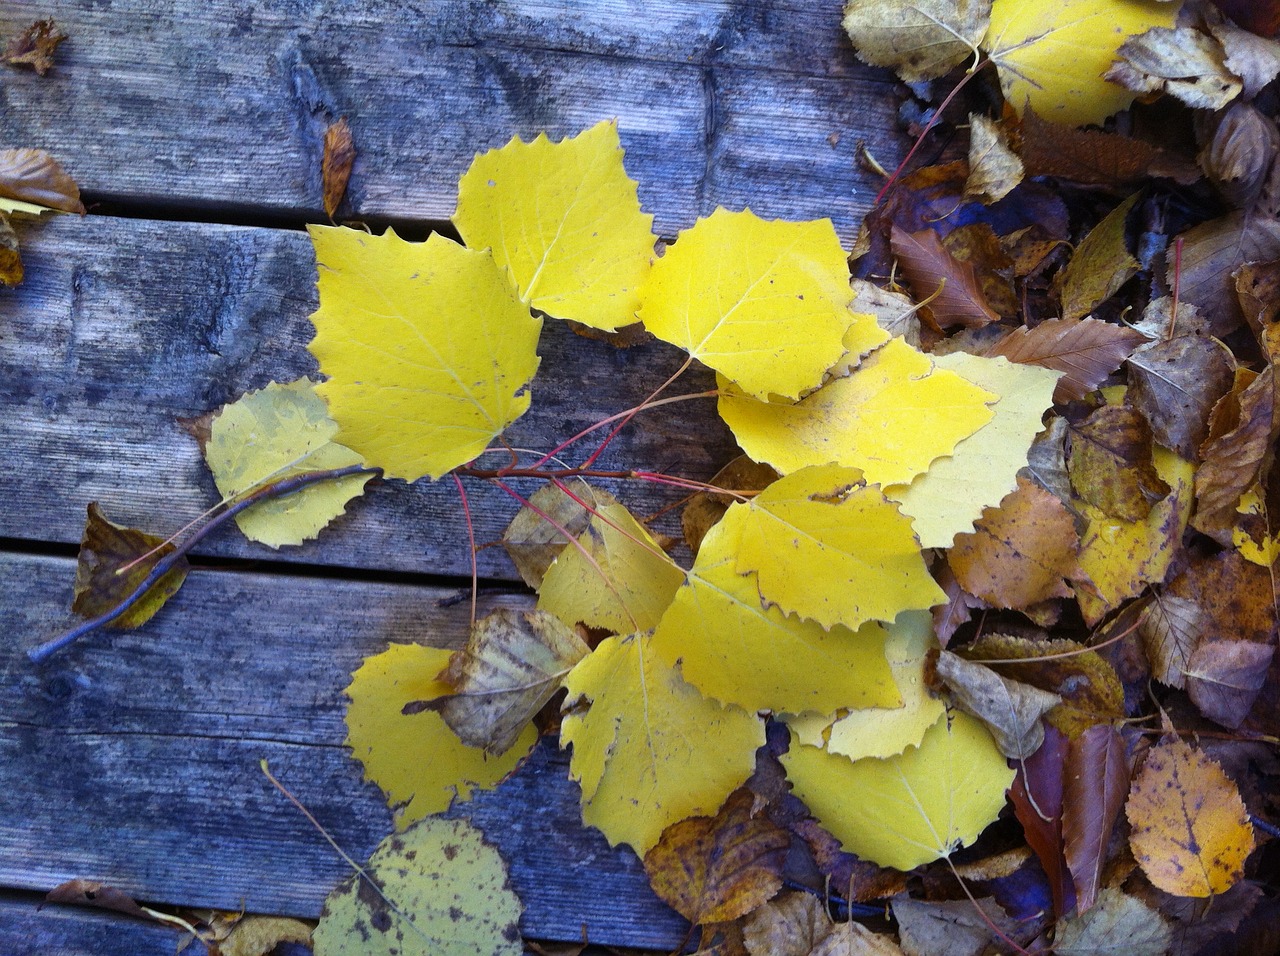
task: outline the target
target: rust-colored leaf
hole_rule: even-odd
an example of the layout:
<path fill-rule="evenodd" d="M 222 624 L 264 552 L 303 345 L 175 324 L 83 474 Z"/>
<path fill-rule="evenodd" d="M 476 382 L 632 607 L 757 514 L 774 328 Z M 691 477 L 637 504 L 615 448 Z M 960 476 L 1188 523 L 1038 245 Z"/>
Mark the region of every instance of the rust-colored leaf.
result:
<path fill-rule="evenodd" d="M 1149 143 L 1130 136 L 1083 129 L 1043 120 L 1029 107 L 1023 114 L 1021 156 L 1028 176 L 1052 176 L 1083 184 L 1119 187 L 1139 183 L 1151 176 L 1170 178 L 1184 184 L 1191 184 L 1200 178 L 1200 172 L 1189 159 L 1172 155 Z"/>
<path fill-rule="evenodd" d="M 80 201 L 79 188 L 69 174 L 44 150 L 23 148 L 0 150 L 0 197 L 32 203 L 54 209 L 82 214 L 86 211 Z"/>
<path fill-rule="evenodd" d="M 1129 328 L 1090 318 L 1080 319 L 1050 319 L 1031 329 L 1017 329 L 988 349 L 986 355 L 1002 355 L 1012 361 L 1050 368 L 1064 373 L 1055 390 L 1054 401 L 1060 403 L 1082 398 L 1094 390 L 1125 361 L 1136 347 L 1147 340 L 1141 334 Z"/>
<path fill-rule="evenodd" d="M 0 284 L 11 287 L 20 284 L 24 277 L 24 269 L 20 254 L 18 238 L 7 217 L 0 213 Z"/>
<path fill-rule="evenodd" d="M 947 597 L 946 602 L 933 607 L 932 614 L 935 634 L 941 646 L 945 648 L 959 627 L 970 620 L 972 610 L 987 607 L 986 602 L 966 592 L 956 579 L 954 573 L 946 562 L 939 562 L 934 569 L 935 578 Z"/>
<path fill-rule="evenodd" d="M 1125 809 L 1131 826 L 1130 847 L 1137 861 L 1153 885 L 1174 895 L 1203 898 L 1224 892 L 1243 878 L 1243 863 L 1253 848 L 1253 829 L 1238 789 L 1213 760 L 1174 737 L 1152 748 L 1134 782 Z"/>
<path fill-rule="evenodd" d="M 96 502 L 88 504 L 88 515 L 79 553 L 72 611 L 91 619 L 115 609 L 142 584 L 157 564 L 174 550 L 174 546 L 158 537 L 112 523 L 104 516 Z M 190 567 L 184 560 L 151 586 L 134 605 L 111 622 L 111 626 L 123 629 L 137 628 L 153 616 L 181 586 Z"/>
<path fill-rule="evenodd" d="M 1124 740 L 1112 725 L 1100 724 L 1089 728 L 1069 744 L 1064 778 L 1063 829 L 1065 859 L 1073 878 L 1079 911 L 1083 912 L 1093 906 L 1101 887 L 1102 869 L 1107 860 L 1111 835 L 1129 790 L 1129 763 Z"/>
<path fill-rule="evenodd" d="M 1242 318 L 1232 275 L 1246 262 L 1266 261 L 1280 258 L 1280 220 L 1238 211 L 1218 219 L 1208 221 L 1182 234 L 1181 257 L 1169 256 L 1167 278 L 1170 287 L 1174 285 L 1176 264 L 1181 300 L 1195 305 L 1209 322 L 1209 332 L 1222 339 L 1240 325 Z"/>
<path fill-rule="evenodd" d="M 696 555 L 704 536 L 723 516 L 731 504 L 738 499 L 733 495 L 701 491 L 692 497 L 682 512 L 681 523 L 684 538 L 691 552 Z M 743 454 L 727 463 L 710 481 L 711 485 L 735 492 L 754 492 L 762 490 L 778 478 L 778 473 L 769 465 L 755 462 Z"/>
<path fill-rule="evenodd" d="M 999 316 L 983 295 L 975 267 L 972 263 L 960 262 L 944 247 L 936 232 L 930 229 L 909 233 L 894 223 L 891 232 L 892 250 L 917 301 L 929 300 L 929 304 L 921 309 L 921 316 L 940 329 L 958 326 L 977 328 L 999 320 Z"/>
<path fill-rule="evenodd" d="M 1275 643 L 1277 597 L 1270 570 L 1244 560 L 1237 551 L 1225 550 L 1215 555 L 1202 557 L 1192 561 L 1187 570 L 1168 584 L 1164 595 L 1188 599 L 1198 609 L 1197 631 L 1207 637 L 1237 639 L 1262 644 Z"/>
<path fill-rule="evenodd" d="M 1028 844 L 1039 859 L 1047 877 L 1053 898 L 1055 914 L 1063 915 L 1075 908 L 1075 888 L 1065 860 L 1063 844 L 1063 804 L 1065 788 L 1065 764 L 1068 751 L 1068 738 L 1056 727 L 1051 725 L 1045 728 L 1044 742 L 1036 753 L 1018 764 L 1017 775 L 1009 793 L 1016 817 L 1021 824 Z"/>
<path fill-rule="evenodd" d="M 327 216 L 332 220 L 346 192 L 356 155 L 352 134 L 345 115 L 326 129 L 322 162 L 322 180 L 324 209 Z"/>
<path fill-rule="evenodd" d="M 1226 640 L 1202 643 L 1192 655 L 1185 670 L 1186 688 L 1191 699 L 1205 716 L 1231 729 L 1237 728 L 1248 715 L 1264 685 L 1276 647 L 1246 641 Z"/>
<path fill-rule="evenodd" d="M 62 32 L 51 18 L 34 22 L 25 32 L 10 41 L 4 53 L 5 62 L 13 66 L 27 66 L 43 77 L 52 69 L 55 51 L 60 44 L 68 39 L 68 35 Z"/>
<path fill-rule="evenodd" d="M 963 589 L 996 607 L 1020 609 L 1056 597 L 1068 597 L 1073 593 L 1064 581 L 1076 571 L 1076 555 L 1079 545 L 1073 518 L 1058 498 L 1025 479 L 1019 478 L 1017 490 L 1006 496 L 997 509 L 987 509 L 972 533 L 957 535 L 948 562 Z"/>
<path fill-rule="evenodd" d="M 1171 488 L 1157 473 L 1152 462 L 1152 435 L 1145 419 L 1132 407 L 1107 405 L 1096 410 L 1070 430 L 1068 465 L 1072 484 L 1079 496 L 1108 515 L 1128 521 L 1141 521 L 1150 513 L 1152 505 L 1169 494 Z"/>
<path fill-rule="evenodd" d="M 1126 398 L 1146 419 L 1156 440 L 1188 461 L 1196 460 L 1200 446 L 1209 435 L 1208 418 L 1213 405 L 1233 386 L 1235 362 L 1229 350 L 1214 338 L 1181 334 L 1173 339 L 1138 348 L 1128 359 L 1130 387 Z"/>
<path fill-rule="evenodd" d="M 694 925 L 735 920 L 757 908 L 775 895 L 782 886 L 782 872 L 790 842 L 789 834 L 771 822 L 765 814 L 755 814 L 755 795 L 745 787 L 732 793 L 715 817 L 691 817 L 667 827 L 658 843 L 644 855 L 644 866 L 655 893 Z"/>
<path fill-rule="evenodd" d="M 1277 406 L 1280 401 L 1280 390 L 1276 386 L 1276 366 L 1269 366 L 1238 394 L 1238 415 L 1226 416 L 1220 427 L 1226 426 L 1220 434 L 1211 434 L 1202 448 L 1203 462 L 1196 473 L 1195 486 L 1197 509 L 1192 519 L 1193 526 L 1211 535 L 1229 528 L 1234 523 L 1237 504 L 1241 496 L 1263 477 L 1262 472 L 1272 459 L 1274 445 L 1280 434 L 1280 417 Z M 1234 410 L 1235 393 L 1223 397 L 1218 404 L 1229 403 Z"/>

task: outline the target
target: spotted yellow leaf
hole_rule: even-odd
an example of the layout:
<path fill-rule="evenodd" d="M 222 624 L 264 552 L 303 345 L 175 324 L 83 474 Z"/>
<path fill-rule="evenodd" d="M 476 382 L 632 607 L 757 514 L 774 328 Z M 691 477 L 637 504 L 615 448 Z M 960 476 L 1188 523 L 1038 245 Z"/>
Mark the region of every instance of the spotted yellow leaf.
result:
<path fill-rule="evenodd" d="M 468 247 L 474 249 L 491 248 L 495 262 L 505 270 L 525 303 L 550 315 L 608 331 L 637 321 L 638 291 L 649 271 L 655 242 L 651 229 L 653 217 L 641 211 L 635 182 L 626 175 L 616 122 L 604 121 L 577 136 L 553 144 L 544 133 L 528 144 L 515 137 L 504 147 L 477 156 L 459 183 L 458 207 L 453 220 Z"/>
<path fill-rule="evenodd" d="M 678 241 L 655 264 L 641 295 L 640 316 L 650 333 L 685 350 L 694 358 L 725 375 L 748 394 L 764 399 L 772 393 L 791 399 L 818 385 L 826 371 L 844 354 L 843 337 L 854 319 L 849 307 L 852 299 L 845 253 L 830 221 L 788 222 L 761 219 L 749 210 L 730 212 L 721 208 L 679 235 Z"/>
<path fill-rule="evenodd" d="M 310 230 L 318 259 L 320 308 L 311 316 L 317 334 L 309 346 L 329 380 L 317 386 L 339 428 L 338 439 L 388 475 L 412 481 L 425 475 L 436 478 L 479 455 L 499 433 L 527 410 L 531 398 L 525 387 L 540 363 L 535 351 L 542 321 L 532 316 L 488 251 L 471 251 L 435 233 L 424 244 L 403 241 L 390 229 L 379 237 L 353 229 L 313 226 Z"/>

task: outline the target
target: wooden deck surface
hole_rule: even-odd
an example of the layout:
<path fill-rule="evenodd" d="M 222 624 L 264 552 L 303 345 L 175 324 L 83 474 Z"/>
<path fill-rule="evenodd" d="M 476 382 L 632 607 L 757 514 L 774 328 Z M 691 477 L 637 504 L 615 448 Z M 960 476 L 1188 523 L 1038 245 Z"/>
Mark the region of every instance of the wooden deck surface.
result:
<path fill-rule="evenodd" d="M 50 149 L 80 183 L 91 213 L 24 227 L 25 285 L 0 293 L 0 597 L 7 638 L 0 655 L 0 952 L 147 956 L 172 952 L 177 934 L 110 915 L 34 905 L 41 892 L 70 877 L 105 881 L 151 903 L 313 917 L 346 867 L 257 769 L 262 757 L 352 855 L 364 858 L 391 826 L 384 802 L 343 749 L 343 687 L 362 658 L 399 639 L 457 645 L 465 633 L 468 548 L 452 483 L 380 483 L 315 543 L 275 553 L 227 530 L 208 541 L 182 594 L 140 631 L 98 633 L 40 668 L 24 652 L 64 628 L 86 503 L 97 500 L 112 520 L 170 532 L 216 500 L 212 480 L 178 418 L 207 412 L 268 381 L 313 373 L 307 316 L 316 307 L 314 262 L 302 224 L 320 221 L 321 138 L 330 119 L 348 116 L 360 155 L 342 216 L 422 235 L 452 214 L 456 180 L 475 152 L 544 130 L 558 138 L 614 116 L 643 202 L 668 237 L 719 205 L 785 218 L 831 217 L 848 243 L 877 188 L 854 159 L 860 139 L 888 166 L 900 157 L 889 78 L 857 64 L 839 27 L 839 0 L 674 0 L 361 2 L 61 2 L 0 6 L 0 38 L 50 15 L 69 36 L 49 77 L 6 68 L 0 73 L 2 145 Z M 499 789 L 458 807 L 508 859 L 529 939 L 591 941 L 659 949 L 678 945 L 685 926 L 651 894 L 637 859 L 581 825 L 565 756 L 547 739 L 523 769 Z M 545 449 L 592 421 L 633 404 L 680 363 L 673 350 L 655 342 L 624 351 L 580 338 L 548 322 L 532 411 L 512 429 L 514 443 Z M 640 418 L 611 450 L 612 460 L 705 479 L 733 453 L 708 401 Z M 500 549 L 480 551 L 487 602 L 527 601 Z M 473 488 L 480 541 L 495 539 L 513 512 L 505 496 Z M 630 486 L 617 492 L 641 514 L 672 500 Z"/>

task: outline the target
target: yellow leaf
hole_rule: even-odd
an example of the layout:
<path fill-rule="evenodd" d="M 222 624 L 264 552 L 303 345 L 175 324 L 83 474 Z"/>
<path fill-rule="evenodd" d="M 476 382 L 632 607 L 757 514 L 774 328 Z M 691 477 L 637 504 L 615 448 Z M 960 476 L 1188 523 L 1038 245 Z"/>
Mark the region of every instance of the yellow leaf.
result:
<path fill-rule="evenodd" d="M 624 171 L 616 121 L 605 121 L 577 136 L 554 144 L 542 133 L 531 144 L 514 137 L 506 146 L 477 156 L 459 183 L 458 209 L 453 219 L 467 246 L 475 250 L 490 246 L 495 262 L 505 270 L 526 304 L 556 317 L 611 331 L 637 321 L 638 291 L 649 272 L 655 240 L 651 230 L 653 216 L 641 212 L 636 183 Z"/>
<path fill-rule="evenodd" d="M 996 396 L 954 373 L 936 368 L 931 358 L 895 338 L 863 360 L 850 374 L 831 380 L 800 402 L 760 401 L 722 380 L 718 410 L 744 451 L 755 460 L 767 462 L 784 475 L 807 465 L 837 464 L 862 470 L 867 481 L 882 485 L 908 483 L 937 459 L 952 453 L 956 445 L 990 421 Z"/>
<path fill-rule="evenodd" d="M 1175 737 L 1152 748 L 1132 785 L 1125 812 L 1131 826 L 1130 847 L 1141 868 L 1155 886 L 1174 895 L 1204 898 L 1224 892 L 1244 877 L 1243 864 L 1253 848 L 1253 830 L 1238 788 L 1214 761 Z"/>
<path fill-rule="evenodd" d="M 348 733 L 346 744 L 364 767 L 366 779 L 381 787 L 395 812 L 397 828 L 448 808 L 455 798 L 470 799 L 472 789 L 490 789 L 516 769 L 537 741 L 537 730 L 530 724 L 513 747 L 499 757 L 487 756 L 483 750 L 464 745 L 439 714 L 429 711 L 406 715 L 401 711 L 406 704 L 438 698 L 453 693 L 453 687 L 436 677 L 450 662 L 450 651 L 413 644 L 393 644 L 384 652 L 364 660 L 345 692 L 351 701 L 346 714 Z"/>
<path fill-rule="evenodd" d="M 872 65 L 892 67 L 907 82 L 935 79 L 975 54 L 986 29 L 988 0 L 915 0 L 908 5 L 896 0 L 846 0 L 842 24 L 854 45 L 859 59 Z"/>
<path fill-rule="evenodd" d="M 863 484 L 858 470 L 828 465 L 804 468 L 778 480 L 746 504 L 732 505 L 724 520 L 734 525 L 738 536 L 735 569 L 739 574 L 756 573 L 761 600 L 827 628 L 839 624 L 854 631 L 869 621 L 892 621 L 901 611 L 927 608 L 946 600 L 944 594 L 930 575 L 909 521 L 876 487 Z"/>
<path fill-rule="evenodd" d="M 901 703 L 884 656 L 884 631 L 878 624 L 867 624 L 855 632 L 839 626 L 827 631 L 814 621 L 804 621 L 762 603 L 755 578 L 734 571 L 735 520 L 727 517 L 705 537 L 696 564 L 654 633 L 654 648 L 668 662 L 679 667 L 684 678 L 709 697 L 753 711 L 766 710 L 796 714 L 811 711 L 829 714 L 842 707 L 894 707 Z"/>
<path fill-rule="evenodd" d="M 910 516 L 923 548 L 949 547 L 957 534 L 971 532 L 985 508 L 994 507 L 1016 487 L 1016 472 L 1027 464 L 1028 449 L 1041 427 L 1042 414 L 1053 405 L 1052 397 L 1059 372 L 1010 362 L 1002 357 L 988 358 L 958 352 L 932 358 L 937 368 L 956 373 L 981 388 L 1000 397 L 992 407 L 993 419 L 956 445 L 950 457 L 940 458 L 908 485 L 896 485 L 885 489 L 886 498 L 901 502 L 901 512 Z"/>
<path fill-rule="evenodd" d="M 1062 299 L 1063 319 L 1068 321 L 1085 317 L 1098 305 L 1110 297 L 1140 270 L 1140 264 L 1129 252 L 1126 237 L 1126 219 L 1141 193 L 1135 193 L 1110 212 L 1082 240 L 1062 274 Z"/>
<path fill-rule="evenodd" d="M 681 234 L 678 241 L 655 264 L 641 294 L 641 318 L 650 333 L 687 351 L 691 356 L 728 377 L 744 391 L 762 399 L 773 393 L 792 399 L 818 385 L 825 373 L 844 353 L 843 336 L 854 319 L 849 307 L 852 300 L 846 257 L 829 219 L 796 223 L 761 219 L 749 210 L 733 213 L 720 208 Z"/>
<path fill-rule="evenodd" d="M 573 745 L 569 772 L 582 786 L 583 821 L 600 829 L 612 845 L 627 843 L 642 855 L 655 845 L 666 826 L 691 816 L 714 814 L 725 800 L 754 770 L 755 750 L 764 743 L 764 725 L 758 716 L 735 707 L 724 707 L 701 696 L 655 653 L 650 635 L 608 638 L 570 672 L 561 735 L 562 746 Z"/>
<path fill-rule="evenodd" d="M 221 495 L 226 499 L 234 499 L 257 487 L 288 476 L 361 464 L 361 455 L 333 441 L 338 426 L 329 418 L 327 408 L 310 381 L 302 379 L 286 384 L 272 383 L 261 390 L 247 393 L 236 402 L 224 407 L 213 420 L 204 454 Z M 317 535 L 331 520 L 344 512 L 346 503 L 361 493 L 371 475 L 354 475 L 309 486 L 285 497 L 261 502 L 243 511 L 235 519 L 242 532 L 252 540 L 274 547 L 297 545 Z"/>
<path fill-rule="evenodd" d="M 927 731 L 919 746 L 887 759 L 867 758 L 855 761 L 811 747 L 793 745 L 782 760 L 796 793 L 825 828 L 840 841 L 844 848 L 865 860 L 904 871 L 942 857 L 971 842 L 999 815 L 1014 775 L 982 722 L 961 713 L 948 713 Z"/>
<path fill-rule="evenodd" d="M 435 233 L 424 243 L 406 243 L 389 230 L 381 237 L 346 228 L 311 226 L 310 231 L 318 258 L 320 309 L 310 317 L 318 333 L 309 346 L 329 380 L 317 387 L 339 427 L 339 439 L 389 476 L 413 481 L 427 473 L 435 479 L 479 455 L 499 433 L 527 410 L 531 398 L 524 388 L 539 366 L 536 347 L 542 321 L 531 316 L 487 251 L 475 253 Z"/>
<path fill-rule="evenodd" d="M 918 746 L 926 731 L 938 721 L 945 711 L 942 701 L 930 694 L 925 686 L 924 669 L 927 652 L 938 647 L 930 615 L 926 612 L 905 612 L 892 624 L 886 625 L 885 655 L 895 683 L 903 699 L 902 706 L 894 708 L 875 707 L 855 710 L 833 722 L 831 716 L 805 715 L 786 718 L 793 737 L 810 746 L 824 746 L 829 752 L 855 760 L 867 757 L 885 758 L 901 753 L 908 747 Z"/>
<path fill-rule="evenodd" d="M 315 956 L 517 956 L 523 951 L 519 927 L 522 905 L 511 889 L 505 863 L 497 850 L 485 842 L 480 832 L 465 820 L 430 819 L 383 839 L 363 869 L 344 880 L 327 897 L 314 936 Z"/>
<path fill-rule="evenodd" d="M 654 628 L 684 580 L 684 574 L 621 503 L 598 503 L 586 530 L 577 539 L 581 547 L 565 547 L 545 574 L 539 594 L 538 608 L 554 615 L 571 627 L 579 623 L 621 634 Z"/>
<path fill-rule="evenodd" d="M 1153 464 L 1156 472 L 1172 489 L 1169 495 L 1153 505 L 1146 518 L 1138 521 L 1127 521 L 1106 515 L 1101 510 L 1082 502 L 1075 502 L 1076 508 L 1089 522 L 1078 557 L 1078 566 L 1089 580 L 1076 583 L 1076 592 L 1086 622 L 1096 622 L 1124 601 L 1139 594 L 1150 584 L 1163 582 L 1178 551 L 1190 514 L 1194 483 L 1194 465 L 1158 445 L 1154 447 Z"/>
<path fill-rule="evenodd" d="M 1280 558 L 1280 532 L 1271 534 L 1265 501 L 1259 496 L 1258 485 L 1242 494 L 1237 507 L 1237 513 L 1246 516 L 1260 516 L 1264 531 L 1260 533 L 1261 540 L 1257 539 L 1244 528 L 1237 526 L 1232 527 L 1232 542 L 1244 559 L 1252 563 L 1268 568 L 1272 567 Z"/>
<path fill-rule="evenodd" d="M 1039 117 L 1068 125 L 1096 123 L 1131 104 L 1134 94 L 1101 78 L 1117 57 L 1117 50 L 1126 39 L 1154 27 L 1172 27 L 1181 3 L 1156 0 L 994 0 L 986 39 L 983 44 L 995 61 L 1007 102 L 1020 114 L 1028 103 Z"/>

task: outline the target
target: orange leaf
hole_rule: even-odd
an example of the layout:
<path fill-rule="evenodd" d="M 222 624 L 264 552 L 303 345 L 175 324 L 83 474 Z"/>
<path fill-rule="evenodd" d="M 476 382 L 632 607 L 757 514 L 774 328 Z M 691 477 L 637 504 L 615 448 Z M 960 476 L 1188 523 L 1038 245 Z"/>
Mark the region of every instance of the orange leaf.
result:
<path fill-rule="evenodd" d="M 328 127 L 325 134 L 322 164 L 323 203 L 326 215 L 332 219 L 344 197 L 356 156 L 355 146 L 348 122 L 345 116 Z"/>
<path fill-rule="evenodd" d="M 1226 891 L 1243 877 L 1243 863 L 1253 848 L 1254 832 L 1238 789 L 1213 760 L 1174 737 L 1152 748 L 1130 791 L 1125 811 L 1131 826 L 1130 849 L 1154 886 L 1175 895 L 1203 898 Z"/>
<path fill-rule="evenodd" d="M 958 325 L 967 328 L 978 328 L 999 320 L 999 316 L 990 306 L 981 288 L 973 262 L 960 262 L 943 245 L 937 234 L 931 228 L 909 233 L 894 224 L 891 230 L 892 251 L 899 263 L 917 301 L 931 300 L 921 311 L 922 317 L 931 320 L 936 328 L 946 328 Z"/>

